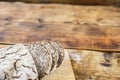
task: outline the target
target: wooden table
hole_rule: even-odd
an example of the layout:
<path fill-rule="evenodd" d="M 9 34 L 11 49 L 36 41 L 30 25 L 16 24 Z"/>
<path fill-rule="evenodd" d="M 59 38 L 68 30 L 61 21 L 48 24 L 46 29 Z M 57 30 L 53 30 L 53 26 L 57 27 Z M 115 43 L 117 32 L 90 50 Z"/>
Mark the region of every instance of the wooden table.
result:
<path fill-rule="evenodd" d="M 79 6 L 75 5 L 75 6 L 71 5 L 55 4 L 36 4 L 16 3 L 12 3 L 0 2 L 0 48 L 19 43 L 28 44 L 36 41 L 47 40 L 56 40 L 62 43 L 63 47 L 67 49 L 75 49 L 90 50 L 109 51 L 120 51 L 120 8 L 115 7 L 95 6 Z M 70 62 L 68 55 L 67 55 L 65 60 L 64 61 L 63 65 L 48 76 L 42 79 L 43 80 L 74 80 L 74 76 Z"/>
<path fill-rule="evenodd" d="M 1 2 L 0 5 L 0 42 L 3 43 L 15 43 L 13 44 L 20 43 L 30 43 L 35 41 L 46 40 L 56 40 L 61 42 L 65 48 L 84 49 L 108 51 L 120 51 L 120 8 L 111 7 L 95 6 L 74 6 L 70 5 L 54 4 L 35 4 L 15 3 L 7 3 Z"/>

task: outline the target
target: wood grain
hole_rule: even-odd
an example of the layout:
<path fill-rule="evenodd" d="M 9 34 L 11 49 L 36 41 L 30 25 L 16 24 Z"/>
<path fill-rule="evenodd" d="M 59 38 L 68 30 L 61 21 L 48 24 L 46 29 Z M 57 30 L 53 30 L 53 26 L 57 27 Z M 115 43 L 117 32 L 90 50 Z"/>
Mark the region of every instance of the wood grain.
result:
<path fill-rule="evenodd" d="M 95 6 L 73 6 L 69 5 L 49 4 L 34 4 L 14 3 L 7 3 L 1 2 L 0 5 L 0 32 L 0 42 L 9 44 L 10 43 L 14 44 L 18 43 L 22 43 L 26 44 L 37 41 L 46 40 L 56 40 L 61 42 L 65 49 L 66 48 L 85 49 L 95 50 L 112 51 L 120 51 L 120 19 L 120 8 L 109 7 Z"/>
<path fill-rule="evenodd" d="M 75 75 L 76 80 L 91 80 L 89 79 L 98 80 L 120 80 L 120 55 L 119 51 L 118 53 L 114 52 L 101 52 L 97 51 L 81 50 L 69 50 L 71 49 L 67 50 L 70 55 L 70 60 L 71 58 L 72 65 Z"/>

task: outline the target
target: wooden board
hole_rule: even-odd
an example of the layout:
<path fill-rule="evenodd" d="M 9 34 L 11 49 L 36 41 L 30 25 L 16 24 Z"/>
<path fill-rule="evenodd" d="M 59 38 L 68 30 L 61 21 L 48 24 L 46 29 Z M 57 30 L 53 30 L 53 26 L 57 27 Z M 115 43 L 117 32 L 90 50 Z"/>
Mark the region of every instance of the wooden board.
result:
<path fill-rule="evenodd" d="M 81 50 L 68 50 L 72 64 L 75 75 L 76 80 L 92 80 L 90 79 L 95 80 L 120 80 L 120 53 L 118 52 L 119 53 L 113 52 L 101 52 L 97 51 Z"/>
<path fill-rule="evenodd" d="M 74 75 L 71 64 L 68 54 L 68 52 L 69 51 L 65 50 L 65 58 L 63 64 L 58 68 L 50 74 L 40 80 L 75 80 Z"/>
<path fill-rule="evenodd" d="M 26 44 L 29 43 L 36 41 L 47 40 L 56 40 L 61 42 L 65 49 L 66 48 L 85 49 L 97 50 L 110 51 L 120 51 L 120 19 L 120 8 L 109 7 L 95 6 L 73 6 L 69 5 L 51 4 L 34 4 L 14 3 L 7 3 L 1 2 L 0 5 L 0 42 L 3 43 L 11 44 L 22 43 Z"/>
<path fill-rule="evenodd" d="M 66 3 L 69 4 L 67 3 L 72 4 L 77 4 L 82 5 L 80 4 L 85 5 L 109 5 L 120 6 L 120 0 L 3 0 L 6 1 L 21 1 L 26 2 L 39 3 L 39 2 L 46 3 Z"/>

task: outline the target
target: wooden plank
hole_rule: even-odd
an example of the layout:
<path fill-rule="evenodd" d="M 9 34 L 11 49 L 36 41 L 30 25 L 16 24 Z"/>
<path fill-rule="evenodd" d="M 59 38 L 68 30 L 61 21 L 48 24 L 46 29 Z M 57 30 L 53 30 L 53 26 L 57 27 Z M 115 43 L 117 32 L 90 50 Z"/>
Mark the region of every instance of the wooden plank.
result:
<path fill-rule="evenodd" d="M 8 45 L 0 45 L 0 48 L 4 48 L 10 46 Z"/>
<path fill-rule="evenodd" d="M 0 2 L 0 12 L 1 10 L 0 16 L 0 20 L 11 21 L 17 21 L 34 22 L 39 22 L 43 21 L 46 22 L 63 23 L 67 23 L 65 22 L 72 23 L 77 23 L 82 24 L 86 23 L 91 24 L 95 24 L 103 26 L 109 25 L 110 26 L 119 26 L 120 24 L 119 18 L 120 16 L 120 8 L 111 7 L 95 6 L 74 6 L 70 5 L 54 4 L 33 4 L 17 3 L 12 3 Z M 112 14 L 109 14 L 110 13 Z"/>
<path fill-rule="evenodd" d="M 120 8 L 109 7 L 105 7 L 97 6 L 99 7 L 89 6 L 78 6 L 64 5 L 48 4 L 50 5 L 40 4 L 34 4 L 14 3 L 2 3 L 1 1 L 0 6 L 0 33 L 0 42 L 3 43 L 10 43 L 14 44 L 19 43 L 24 43 L 24 44 L 42 40 L 56 40 L 61 42 L 65 48 L 87 49 L 97 50 L 110 51 L 120 51 L 120 20 L 119 22 L 120 16 Z"/>
<path fill-rule="evenodd" d="M 81 50 L 69 50 L 71 49 L 67 50 L 69 52 L 71 61 L 72 63 L 73 68 L 75 75 L 76 80 L 91 80 L 89 79 L 98 80 L 120 80 L 120 54 L 119 52 L 115 53 L 117 52 L 101 52 L 97 51 Z"/>
<path fill-rule="evenodd" d="M 24 26 L 26 25 L 22 23 L 18 23 L 19 24 L 20 24 L 23 26 L 15 25 L 18 22 L 14 22 L 16 23 L 13 25 L 8 25 L 5 27 L 0 27 L 0 41 L 4 43 L 13 43 L 15 44 L 20 43 L 24 43 L 24 44 L 33 42 L 37 41 L 46 40 L 56 40 L 61 42 L 65 48 L 70 48 L 87 49 L 102 50 L 115 51 L 119 51 L 120 49 L 120 33 L 119 35 L 120 28 L 118 27 L 101 27 L 94 25 L 82 25 L 64 24 L 60 25 L 62 24 L 41 24 L 39 25 L 42 27 L 35 26 L 40 24 L 35 24 L 32 23 L 32 27 L 29 22 L 28 25 Z M 68 28 L 64 26 L 69 26 L 69 28 Z"/>
<path fill-rule="evenodd" d="M 67 3 L 72 4 L 77 4 L 82 5 L 80 4 L 84 5 L 82 4 L 89 5 L 111 5 L 120 6 L 120 1 L 118 0 L 3 0 L 6 1 L 21 1 L 26 2 L 39 3 L 39 2 L 46 3 L 65 3 L 69 4 Z"/>
<path fill-rule="evenodd" d="M 65 50 L 65 58 L 62 65 L 50 74 L 40 80 L 75 80 L 74 75 L 71 64 L 68 54 L 67 50 Z"/>

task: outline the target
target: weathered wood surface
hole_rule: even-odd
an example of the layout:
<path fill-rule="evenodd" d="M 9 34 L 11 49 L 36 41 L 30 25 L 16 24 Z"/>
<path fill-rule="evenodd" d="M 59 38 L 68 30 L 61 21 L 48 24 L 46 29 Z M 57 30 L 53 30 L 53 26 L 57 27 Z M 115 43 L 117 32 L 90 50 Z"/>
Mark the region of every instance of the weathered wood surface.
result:
<path fill-rule="evenodd" d="M 68 55 L 68 51 L 66 49 L 65 52 L 65 58 L 62 65 L 50 74 L 40 80 L 75 80 L 74 74 L 73 71 L 71 64 L 70 59 Z"/>
<path fill-rule="evenodd" d="M 109 5 L 120 6 L 120 0 L 3 0 L 6 1 L 20 1 L 27 2 L 40 3 L 38 2 L 47 3 L 65 3 L 69 4 L 67 3 L 72 4 L 77 4 L 82 5 L 80 4 L 84 5 L 82 4 L 89 5 Z"/>
<path fill-rule="evenodd" d="M 73 6 L 69 5 L 49 4 L 34 4 L 14 3 L 7 3 L 1 2 L 0 5 L 0 42 L 3 43 L 14 43 L 12 44 L 21 43 L 29 43 L 37 41 L 46 40 L 56 40 L 61 42 L 65 48 L 87 49 L 88 49 L 108 51 L 120 51 L 120 8 L 109 7 L 95 6 Z"/>
<path fill-rule="evenodd" d="M 82 50 L 68 50 L 68 52 L 70 55 L 70 56 L 72 63 L 73 68 L 75 75 L 76 80 L 120 80 L 120 53 L 108 52 L 100 52 L 96 51 Z"/>

